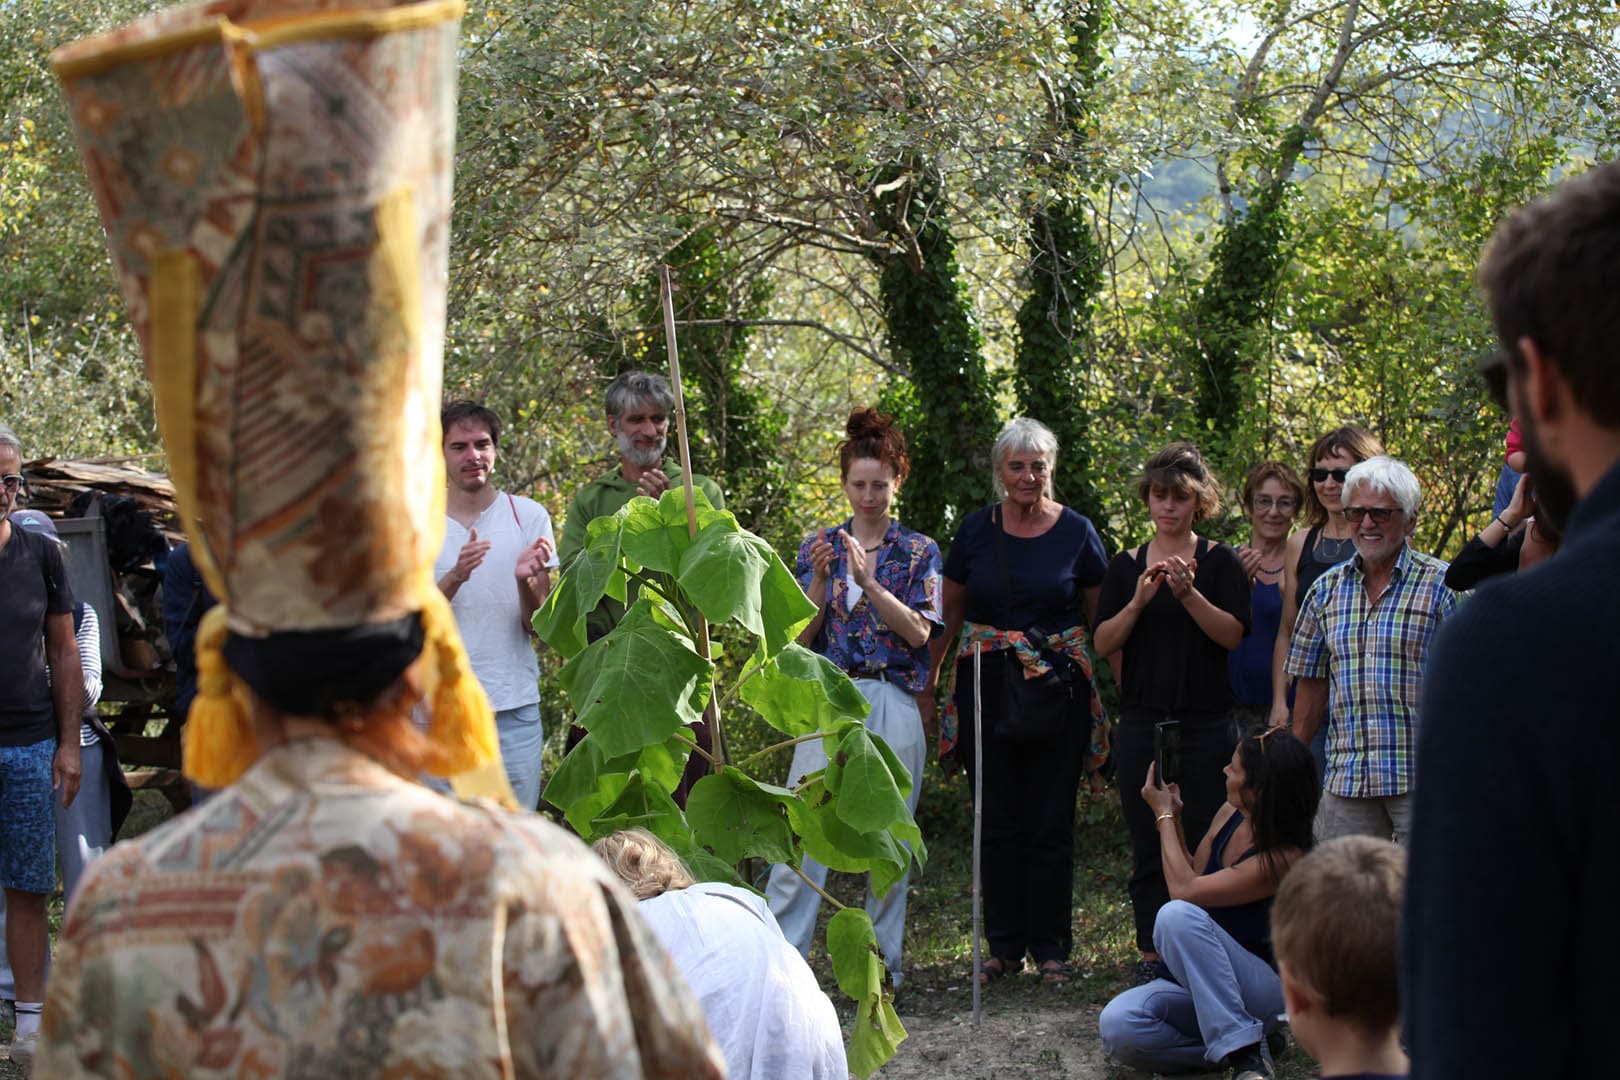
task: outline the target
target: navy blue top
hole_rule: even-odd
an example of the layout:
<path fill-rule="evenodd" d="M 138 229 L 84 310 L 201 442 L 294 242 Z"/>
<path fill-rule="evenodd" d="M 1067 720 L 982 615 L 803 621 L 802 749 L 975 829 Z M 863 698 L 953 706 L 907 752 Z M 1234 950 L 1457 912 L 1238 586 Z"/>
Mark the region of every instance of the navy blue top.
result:
<path fill-rule="evenodd" d="M 1207 909 L 1212 919 L 1241 945 L 1274 967 L 1269 916 L 1273 898 L 1267 897 L 1243 904 L 1224 907 L 1211 907 Z M 1223 860 L 1226 848 L 1234 832 L 1244 819 L 1242 811 L 1235 811 L 1215 838 L 1203 875 L 1209 875 L 1223 869 Z M 1234 866 L 1257 854 L 1252 846 L 1240 855 Z"/>
<path fill-rule="evenodd" d="M 1281 585 L 1256 582 L 1252 588 L 1250 598 L 1250 632 L 1228 656 L 1228 668 L 1236 704 L 1266 708 L 1271 706 L 1273 655 L 1276 638 L 1280 628 L 1282 608 Z"/>
<path fill-rule="evenodd" d="M 998 503 L 971 513 L 959 526 L 944 565 L 944 577 L 966 587 L 965 617 L 970 621 L 1003 629 L 1027 629 L 1034 626 L 1053 634 L 1083 622 L 1081 590 L 1102 584 L 1108 563 L 1100 537 L 1089 519 L 1068 507 L 1062 507 L 1058 522 L 1038 537 L 1024 538 L 1002 533 L 1010 594 L 1004 597 L 995 539 L 1001 529 Z"/>
<path fill-rule="evenodd" d="M 0 679 L 0 747 L 28 746 L 54 738 L 59 730 L 48 675 L 44 645 L 46 617 L 71 613 L 75 603 L 58 543 L 43 534 L 12 523 L 8 542 L 0 550 L 0 654 L 6 669 Z"/>

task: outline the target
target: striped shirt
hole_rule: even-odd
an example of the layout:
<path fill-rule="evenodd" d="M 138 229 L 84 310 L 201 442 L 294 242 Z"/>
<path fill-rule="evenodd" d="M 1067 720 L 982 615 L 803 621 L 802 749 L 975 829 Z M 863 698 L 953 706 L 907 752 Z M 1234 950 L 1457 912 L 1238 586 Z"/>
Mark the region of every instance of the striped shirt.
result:
<path fill-rule="evenodd" d="M 1369 604 L 1359 556 L 1326 570 L 1302 600 L 1285 668 L 1293 676 L 1329 679 L 1329 730 L 1325 791 L 1346 798 L 1386 797 L 1408 793 L 1414 785 L 1417 710 L 1425 655 L 1437 628 L 1458 603 L 1458 595 L 1444 586 L 1445 562 L 1402 546 L 1388 586 L 1375 604 Z"/>

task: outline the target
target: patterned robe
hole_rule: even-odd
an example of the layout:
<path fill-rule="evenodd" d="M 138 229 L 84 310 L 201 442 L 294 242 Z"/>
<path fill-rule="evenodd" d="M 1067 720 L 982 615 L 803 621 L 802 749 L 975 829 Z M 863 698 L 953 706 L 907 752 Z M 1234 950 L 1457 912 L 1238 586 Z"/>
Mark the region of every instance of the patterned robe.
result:
<path fill-rule="evenodd" d="M 114 848 L 90 867 L 64 926 L 46 998 L 39 1077 L 204 1078 L 720 1077 L 725 1069 L 694 998 L 636 913 L 636 904 L 586 848 L 540 818 L 458 803 L 398 777 L 332 738 L 297 739 L 267 752 L 235 785 L 147 836 Z"/>

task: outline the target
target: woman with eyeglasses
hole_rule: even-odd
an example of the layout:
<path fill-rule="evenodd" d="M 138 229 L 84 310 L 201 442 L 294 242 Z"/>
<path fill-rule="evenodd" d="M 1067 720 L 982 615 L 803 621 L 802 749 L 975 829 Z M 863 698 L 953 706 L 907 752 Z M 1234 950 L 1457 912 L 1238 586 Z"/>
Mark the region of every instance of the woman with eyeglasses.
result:
<path fill-rule="evenodd" d="M 1271 724 L 1287 724 L 1290 720 L 1289 679 L 1284 668 L 1301 600 L 1325 570 L 1356 555 L 1350 525 L 1345 518 L 1341 499 L 1345 477 L 1352 466 L 1385 452 L 1381 441 L 1360 425 L 1347 424 L 1320 437 L 1310 448 L 1306 458 L 1309 465 L 1304 505 L 1308 530 L 1302 534 L 1296 533 L 1289 541 L 1284 566 L 1281 615 L 1273 653 Z M 1325 775 L 1327 722 L 1323 722 L 1311 744 L 1318 767 L 1318 777 Z"/>
<path fill-rule="evenodd" d="M 1241 739 L 1224 770 L 1226 801 L 1191 854 L 1182 825 L 1182 796 L 1178 784 L 1161 784 L 1151 768 L 1139 798 L 1154 816 L 1171 900 L 1158 911 L 1153 938 L 1163 962 L 1161 977 L 1123 992 L 1105 1006 L 1098 1021 L 1106 1054 L 1141 1071 L 1169 1073 L 1225 1066 L 1233 1070 L 1234 1080 L 1258 1080 L 1275 1075 L 1267 1040 L 1280 1027 L 1284 1001 L 1271 947 L 1270 908 L 1282 880 L 1313 845 L 1312 826 L 1318 800 L 1316 774 L 1308 748 L 1281 727 L 1252 731 Z"/>
<path fill-rule="evenodd" d="M 1241 727 L 1267 722 L 1273 701 L 1273 664 L 1276 640 L 1282 613 L 1282 596 L 1289 538 L 1304 498 L 1304 488 L 1297 474 L 1286 464 L 1270 460 L 1253 467 L 1242 486 L 1243 509 L 1251 527 L 1250 542 L 1237 550 L 1251 583 L 1251 631 L 1229 655 L 1228 668 Z"/>

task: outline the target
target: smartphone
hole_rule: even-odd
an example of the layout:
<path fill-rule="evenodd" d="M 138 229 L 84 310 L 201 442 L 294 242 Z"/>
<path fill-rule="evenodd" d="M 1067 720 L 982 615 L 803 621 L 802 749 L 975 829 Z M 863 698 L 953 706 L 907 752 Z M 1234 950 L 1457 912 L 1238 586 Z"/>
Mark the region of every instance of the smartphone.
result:
<path fill-rule="evenodd" d="M 1177 720 L 1165 720 L 1155 724 L 1155 762 L 1158 785 L 1162 787 L 1172 783 L 1179 783 L 1181 764 L 1181 722 Z"/>

